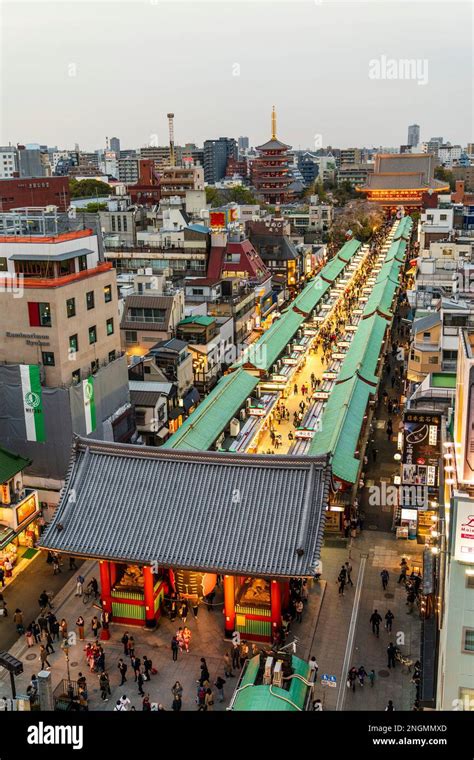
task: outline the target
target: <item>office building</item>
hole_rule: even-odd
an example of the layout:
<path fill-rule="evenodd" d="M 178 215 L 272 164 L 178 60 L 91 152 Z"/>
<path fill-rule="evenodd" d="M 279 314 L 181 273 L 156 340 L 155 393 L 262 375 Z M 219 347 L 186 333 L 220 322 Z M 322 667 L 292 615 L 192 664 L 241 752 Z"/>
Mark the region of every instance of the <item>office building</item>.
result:
<path fill-rule="evenodd" d="M 237 159 L 238 155 L 237 144 L 234 138 L 221 137 L 214 140 L 206 140 L 204 143 L 204 179 L 207 184 L 214 184 L 224 178 L 226 174 L 227 163 L 229 159 Z"/>
<path fill-rule="evenodd" d="M 413 124 L 408 127 L 407 145 L 411 147 L 415 147 L 415 146 L 419 145 L 420 139 L 420 128 L 418 124 Z"/>

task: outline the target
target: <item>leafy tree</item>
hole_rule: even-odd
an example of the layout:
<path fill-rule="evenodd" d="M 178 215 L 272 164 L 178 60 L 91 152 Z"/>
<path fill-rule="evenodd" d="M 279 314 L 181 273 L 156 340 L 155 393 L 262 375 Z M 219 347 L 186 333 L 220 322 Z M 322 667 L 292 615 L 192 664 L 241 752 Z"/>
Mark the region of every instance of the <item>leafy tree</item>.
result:
<path fill-rule="evenodd" d="M 435 178 L 443 181 L 449 184 L 451 192 L 455 190 L 455 176 L 453 172 L 449 170 L 442 166 L 435 167 L 434 176 Z"/>
<path fill-rule="evenodd" d="M 80 198 L 109 196 L 111 193 L 111 188 L 107 183 L 96 180 L 92 178 L 78 181 L 77 179 L 71 178 L 69 182 L 70 192 L 72 198 Z"/>
<path fill-rule="evenodd" d="M 79 210 L 84 211 L 90 213 L 96 213 L 99 211 L 107 210 L 107 205 L 108 204 L 104 203 L 90 202 L 92 203 L 88 203 L 86 207 Z"/>

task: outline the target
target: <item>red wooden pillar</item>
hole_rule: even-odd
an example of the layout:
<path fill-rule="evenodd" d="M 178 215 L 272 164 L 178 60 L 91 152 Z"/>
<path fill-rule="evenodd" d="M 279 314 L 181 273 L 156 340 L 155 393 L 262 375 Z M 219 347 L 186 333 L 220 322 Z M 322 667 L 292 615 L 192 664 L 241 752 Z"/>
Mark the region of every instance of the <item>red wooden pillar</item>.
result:
<path fill-rule="evenodd" d="M 112 611 L 110 569 L 109 562 L 105 560 L 101 560 L 99 563 L 101 587 L 101 598 L 102 608 L 104 612 L 111 613 Z M 110 633 L 108 625 L 103 624 L 100 634 L 100 640 L 110 640 Z"/>
<path fill-rule="evenodd" d="M 110 572 L 109 563 L 106 559 L 99 562 L 100 573 L 101 591 L 102 607 L 104 611 L 111 612 L 112 610 Z"/>
<path fill-rule="evenodd" d="M 109 562 L 110 582 L 111 588 L 112 590 L 115 585 L 117 580 L 117 563 L 113 562 Z"/>
<path fill-rule="evenodd" d="M 225 633 L 226 637 L 230 638 L 235 629 L 235 580 L 234 576 L 228 575 L 224 575 L 224 604 L 225 626 Z"/>
<path fill-rule="evenodd" d="M 276 633 L 281 627 L 282 606 L 281 601 L 281 589 L 278 580 L 271 580 L 271 612 L 272 634 Z"/>
<path fill-rule="evenodd" d="M 156 626 L 156 621 L 154 609 L 154 581 L 152 569 L 150 566 L 143 566 L 144 584 L 144 593 L 145 615 L 145 626 L 148 628 L 152 628 Z"/>
<path fill-rule="evenodd" d="M 282 611 L 288 609 L 289 605 L 290 596 L 289 591 L 289 580 L 281 581 L 280 580 L 281 598 L 281 605 Z"/>

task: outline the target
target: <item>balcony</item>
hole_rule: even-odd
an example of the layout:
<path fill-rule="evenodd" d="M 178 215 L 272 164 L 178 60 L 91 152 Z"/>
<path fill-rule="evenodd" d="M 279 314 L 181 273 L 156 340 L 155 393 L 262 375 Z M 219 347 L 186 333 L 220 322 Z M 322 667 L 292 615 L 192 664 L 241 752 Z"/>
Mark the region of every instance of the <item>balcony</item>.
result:
<path fill-rule="evenodd" d="M 24 278 L 22 284 L 25 289 L 56 288 L 86 279 L 111 270 L 114 266 L 109 262 L 103 262 L 96 267 L 79 272 L 49 279 L 42 278 L 28 277 Z M 7 278 L 0 276 L 0 292 L 3 287 L 8 292 L 9 281 Z"/>

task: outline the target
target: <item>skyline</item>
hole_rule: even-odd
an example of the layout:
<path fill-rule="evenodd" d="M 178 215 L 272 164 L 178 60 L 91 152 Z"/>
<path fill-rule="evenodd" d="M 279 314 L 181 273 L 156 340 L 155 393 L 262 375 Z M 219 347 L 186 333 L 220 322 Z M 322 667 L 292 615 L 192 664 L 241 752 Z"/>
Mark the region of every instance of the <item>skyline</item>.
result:
<path fill-rule="evenodd" d="M 295 149 L 313 149 L 316 134 L 323 145 L 381 147 L 405 144 L 408 124 L 420 124 L 422 141 L 437 134 L 462 145 L 472 141 L 472 89 L 472 44 L 469 21 L 473 9 L 464 2 L 451 4 L 448 18 L 439 4 L 417 3 L 361 3 L 343 6 L 334 0 L 321 3 L 307 2 L 270 4 L 263 1 L 251 4 L 221 3 L 116 3 L 111 14 L 111 3 L 3 3 L 2 103 L 1 144 L 36 142 L 71 149 L 76 141 L 84 151 L 105 145 L 105 136 L 118 135 L 123 148 L 168 144 L 166 112 L 175 112 L 175 143 L 202 142 L 209 138 L 246 135 L 254 146 L 269 138 L 271 106 L 275 104 L 278 115 L 278 134 Z M 415 63 L 412 79 L 404 78 L 403 61 Z M 395 62 L 395 80 L 383 75 L 388 63 Z M 64 30 L 87 29 L 87 34 L 64 34 Z M 387 30 L 403 30 L 403 38 L 394 33 L 387 39 Z M 130 39 L 130 25 L 134 24 L 138 34 Z M 179 29 L 177 41 L 169 30 Z M 346 23 L 340 24 L 342 6 Z M 441 107 L 448 97 L 449 110 Z M 48 35 L 54 44 L 45 46 Z"/>

